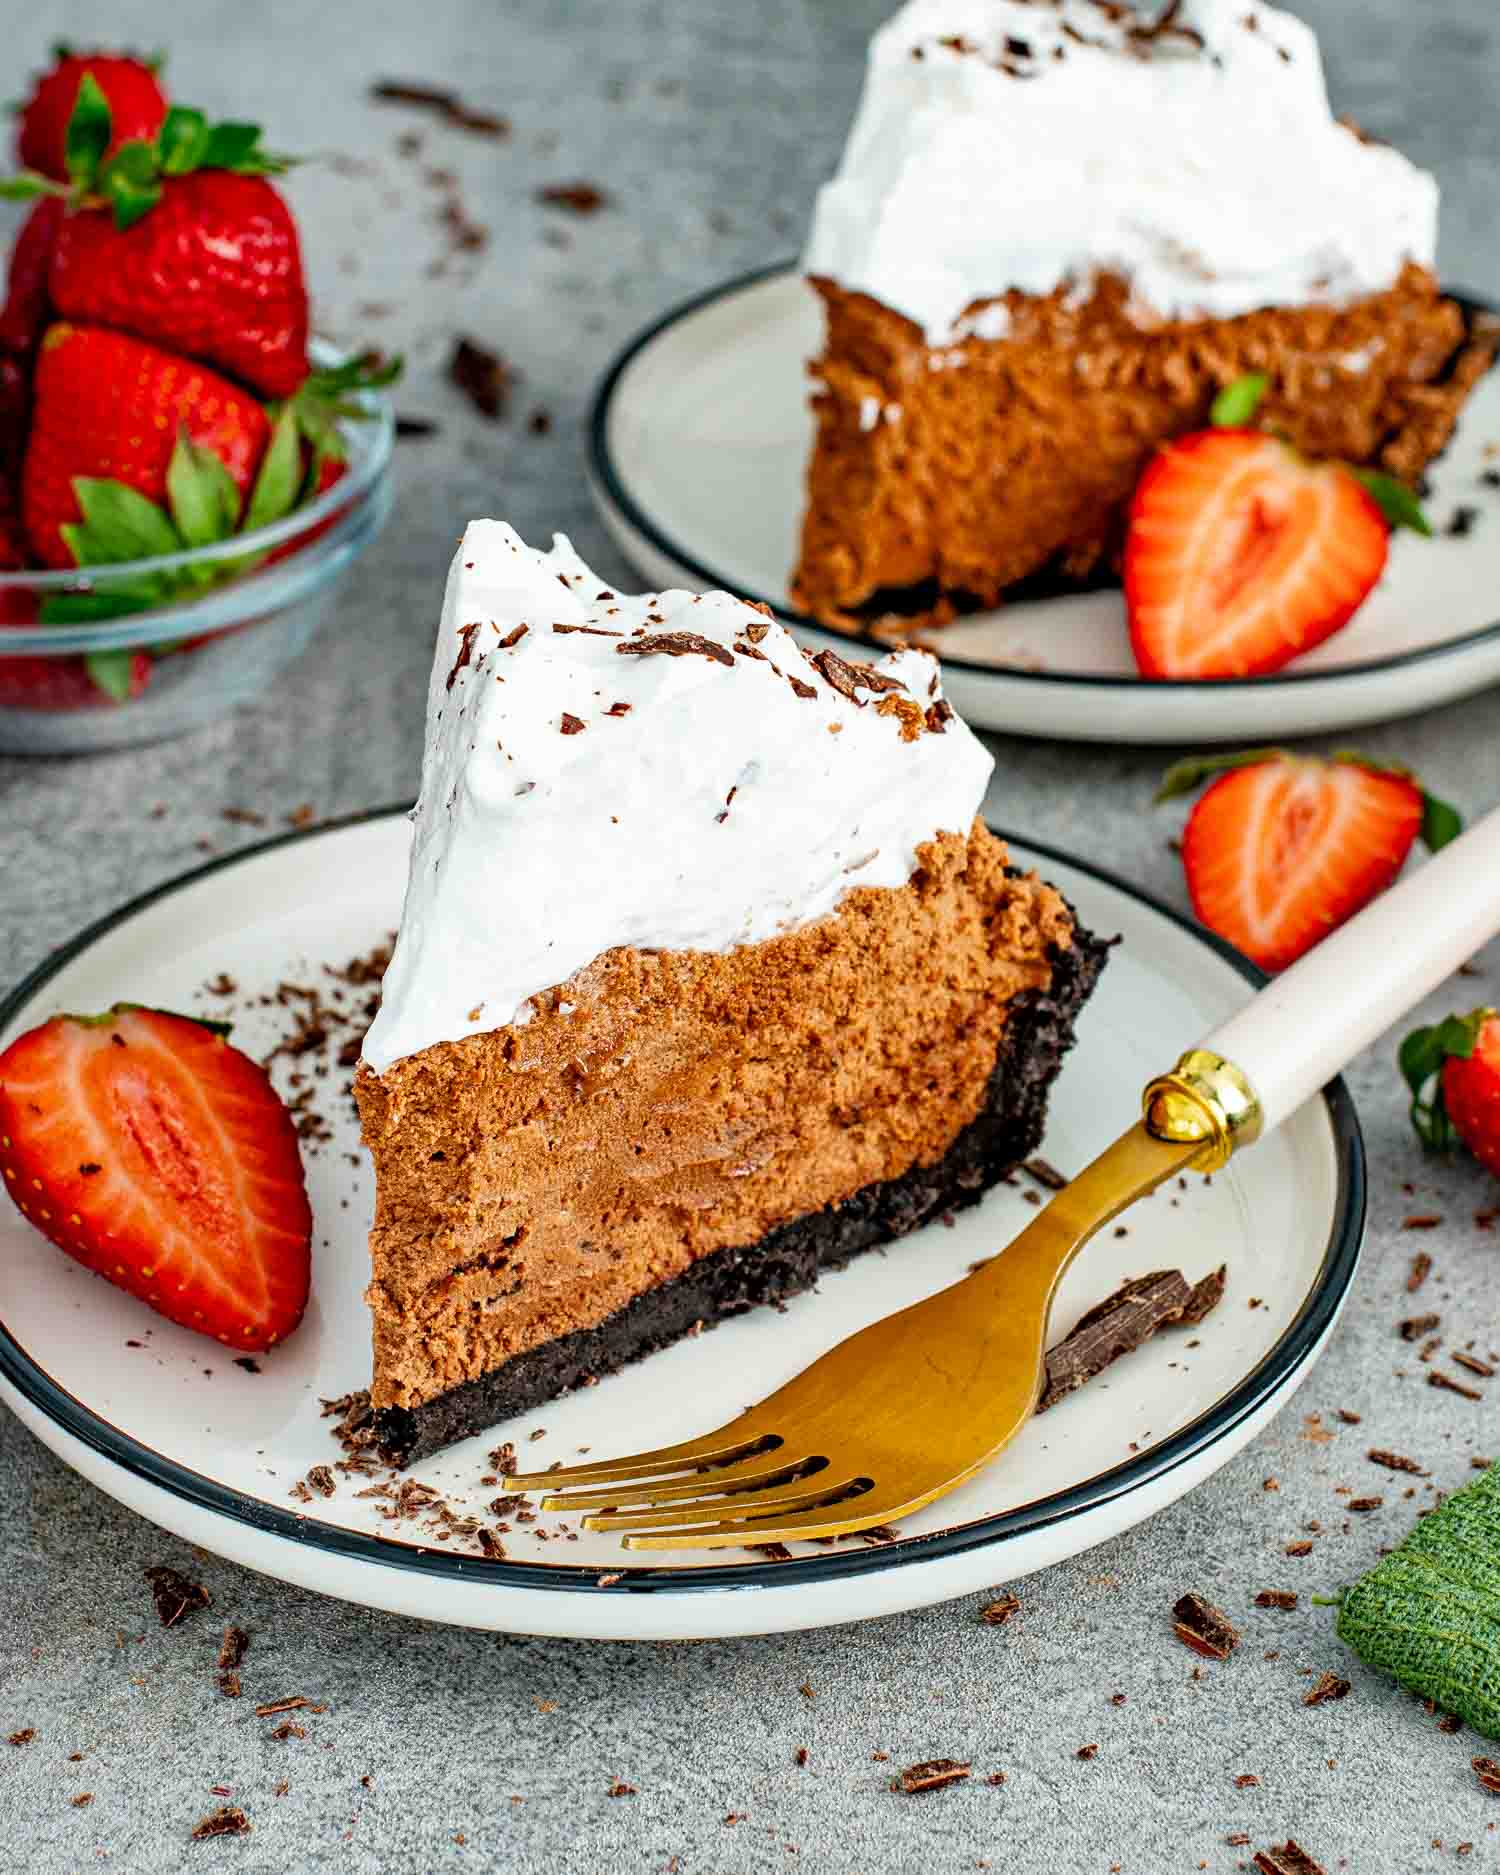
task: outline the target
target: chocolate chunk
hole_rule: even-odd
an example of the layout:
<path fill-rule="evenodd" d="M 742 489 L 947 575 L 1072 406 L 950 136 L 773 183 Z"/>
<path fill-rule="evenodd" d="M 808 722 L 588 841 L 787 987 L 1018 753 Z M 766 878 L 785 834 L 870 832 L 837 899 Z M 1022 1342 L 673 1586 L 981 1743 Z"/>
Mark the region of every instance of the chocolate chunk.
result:
<path fill-rule="evenodd" d="M 1429 1386 L 1452 1392 L 1472 1401 L 1482 1401 L 1485 1397 L 1482 1390 L 1471 1387 L 1452 1378 L 1441 1371 L 1434 1370 L 1429 1372 L 1427 1379 Z"/>
<path fill-rule="evenodd" d="M 471 622 L 460 628 L 461 645 L 454 663 L 447 676 L 445 690 L 451 692 L 458 673 L 469 665 L 472 659 L 474 639 L 481 628 L 479 622 Z"/>
<path fill-rule="evenodd" d="M 1273 1608 L 1284 1611 L 1294 1610 L 1298 1604 L 1298 1593 L 1294 1591 L 1280 1590 L 1262 1590 L 1255 1596 L 1255 1606 Z"/>
<path fill-rule="evenodd" d="M 252 1826 L 244 1810 L 236 1806 L 224 1806 L 203 1817 L 191 1832 L 191 1839 L 196 1841 L 221 1836 L 250 1834 Z"/>
<path fill-rule="evenodd" d="M 939 734 L 945 733 L 946 724 L 953 718 L 954 711 L 945 698 L 940 698 L 929 705 L 925 713 L 926 727 L 930 733 Z"/>
<path fill-rule="evenodd" d="M 1485 1756 L 1479 1756 L 1472 1760 L 1472 1767 L 1480 1784 L 1487 1790 L 1500 1793 L 1500 1765 L 1495 1759 Z"/>
<path fill-rule="evenodd" d="M 395 433 L 397 440 L 415 440 L 432 438 L 440 434 L 440 425 L 433 419 L 398 415 L 395 421 Z"/>
<path fill-rule="evenodd" d="M 1019 1612 L 1022 1605 L 1017 1597 L 1008 1592 L 989 1604 L 980 1611 L 980 1620 L 988 1625 L 1003 1625 Z"/>
<path fill-rule="evenodd" d="M 1348 1499 L 1346 1508 L 1351 1512 L 1364 1513 L 1372 1512 L 1382 1506 L 1384 1501 L 1381 1495 L 1371 1495 Z"/>
<path fill-rule="evenodd" d="M 759 645 L 769 633 L 770 626 L 763 623 L 755 623 L 745 627 L 744 635 L 752 645 Z"/>
<path fill-rule="evenodd" d="M 795 695 L 800 699 L 807 700 L 816 698 L 817 693 L 815 687 L 808 684 L 794 676 L 788 675 L 788 682 Z"/>
<path fill-rule="evenodd" d="M 629 714 L 632 707 L 630 703 L 618 701 L 609 706 L 604 713 L 607 717 L 621 718 Z"/>
<path fill-rule="evenodd" d="M 609 203 L 610 198 L 601 187 L 588 181 L 543 186 L 536 191 L 536 199 L 544 206 L 566 210 L 580 216 L 592 216 Z"/>
<path fill-rule="evenodd" d="M 1046 1160 L 1038 1155 L 1023 1162 L 1021 1169 L 1037 1182 L 1052 1191 L 1060 1191 L 1068 1185 L 1068 1179 Z"/>
<path fill-rule="evenodd" d="M 609 1798 L 621 1798 L 637 1795 L 636 1787 L 620 1779 L 615 1779 L 610 1785 L 606 1793 Z"/>
<path fill-rule="evenodd" d="M 210 1605 L 210 1598 L 201 1585 L 191 1582 L 175 1569 L 168 1566 L 150 1566 L 142 1572 L 149 1585 L 162 1626 L 170 1628 L 188 1616 Z"/>
<path fill-rule="evenodd" d="M 1428 1313 L 1407 1318 L 1399 1324 L 1399 1332 L 1402 1339 L 1408 1342 L 1419 1342 L 1439 1326 L 1441 1317 L 1435 1313 Z"/>
<path fill-rule="evenodd" d="M 1452 538 L 1463 538 L 1471 533 L 1475 524 L 1479 520 L 1481 511 L 1478 507 L 1471 504 L 1460 504 L 1455 509 L 1444 529 L 1445 536 Z"/>
<path fill-rule="evenodd" d="M 1450 1355 L 1454 1362 L 1478 1376 L 1485 1378 L 1493 1377 L 1496 1371 L 1495 1366 L 1487 1361 L 1461 1350 L 1456 1350 Z"/>
<path fill-rule="evenodd" d="M 626 640 L 613 647 L 621 655 L 643 656 L 661 654 L 672 656 L 701 655 L 732 668 L 734 660 L 732 652 L 724 646 L 699 634 L 688 632 L 663 632 Z"/>
<path fill-rule="evenodd" d="M 971 1763 L 958 1761 L 948 1758 L 939 1758 L 910 1765 L 890 1782 L 890 1790 L 913 1794 L 939 1789 L 967 1780 L 971 1774 Z"/>
<path fill-rule="evenodd" d="M 1440 1213 L 1413 1213 L 1403 1218 L 1401 1226 L 1403 1230 L 1427 1231 L 1440 1227 L 1443 1221 Z M 1408 1288 L 1412 1287 L 1409 1281 Z"/>
<path fill-rule="evenodd" d="M 1099 1748 L 1098 1743 L 1089 1743 L 1078 1748 L 1075 1755 L 1079 1760 L 1090 1761 L 1097 1755 Z"/>
<path fill-rule="evenodd" d="M 1283 1553 L 1289 1557 L 1300 1558 L 1311 1554 L 1314 1546 L 1309 1539 L 1298 1539 L 1285 1544 Z"/>
<path fill-rule="evenodd" d="M 1428 1253 L 1420 1252 L 1413 1256 L 1405 1286 L 1407 1293 L 1414 1294 L 1422 1287 L 1431 1271 L 1432 1259 Z"/>
<path fill-rule="evenodd" d="M 1289 1839 L 1279 1848 L 1260 1852 L 1254 1857 L 1252 1866 L 1263 1875 L 1326 1875 L 1326 1870 L 1293 1840 Z"/>
<path fill-rule="evenodd" d="M 1185 1594 L 1173 1605 L 1174 1634 L 1185 1645 L 1207 1658 L 1225 1659 L 1239 1643 L 1240 1635 L 1221 1611 L 1193 1594 Z"/>
<path fill-rule="evenodd" d="M 585 732 L 586 726 L 583 720 L 565 710 L 561 715 L 560 724 L 560 733 L 566 736 L 572 736 Z"/>
<path fill-rule="evenodd" d="M 1227 1277 L 1227 1266 L 1223 1264 L 1193 1285 L 1189 1301 L 1178 1320 L 1178 1326 L 1196 1326 L 1218 1305 L 1224 1293 Z"/>
<path fill-rule="evenodd" d="M 498 649 L 509 649 L 515 647 L 526 634 L 529 628 L 523 623 L 515 627 L 498 641 Z"/>
<path fill-rule="evenodd" d="M 24 1727 L 8 1735 L 8 1743 L 14 1747 L 23 1747 L 33 1742 L 36 1737 L 35 1727 Z"/>
<path fill-rule="evenodd" d="M 1205 1291 L 1204 1306 L 1191 1315 L 1198 1293 L 1178 1271 L 1160 1271 L 1130 1281 L 1082 1317 L 1071 1333 L 1047 1353 L 1045 1377 L 1037 1411 L 1044 1411 L 1124 1355 L 1135 1350 L 1166 1324 L 1201 1320 L 1222 1293 L 1222 1271 L 1205 1282 L 1218 1284 L 1215 1292 Z"/>
<path fill-rule="evenodd" d="M 1302 1704 L 1309 1707 L 1343 1699 L 1351 1690 L 1351 1683 L 1330 1671 L 1325 1671 L 1305 1696 Z"/>
<path fill-rule="evenodd" d="M 504 413 L 512 382 L 512 374 L 501 356 L 470 338 L 461 336 L 456 342 L 448 366 L 449 379 L 484 416 L 497 422 Z"/>

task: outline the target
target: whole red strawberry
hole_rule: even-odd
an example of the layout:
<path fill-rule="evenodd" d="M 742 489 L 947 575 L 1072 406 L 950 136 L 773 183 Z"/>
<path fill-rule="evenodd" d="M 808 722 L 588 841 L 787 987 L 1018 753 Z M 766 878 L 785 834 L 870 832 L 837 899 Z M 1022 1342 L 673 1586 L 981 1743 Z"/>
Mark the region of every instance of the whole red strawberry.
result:
<path fill-rule="evenodd" d="M 81 54 L 59 45 L 54 66 L 39 78 L 32 94 L 21 109 L 18 149 L 19 161 L 27 168 L 61 183 L 69 180 L 67 133 L 85 74 L 91 75 L 109 106 L 113 133 L 106 154 L 112 154 L 127 141 L 151 141 L 161 128 L 169 106 L 153 65 L 132 56 L 99 52 Z"/>
<path fill-rule="evenodd" d="M 53 247 L 48 285 L 53 306 L 66 318 L 109 326 L 213 365 L 270 398 L 289 397 L 307 376 L 308 303 L 295 224 L 286 203 L 266 178 L 216 168 L 161 179 L 159 199 L 137 220 L 122 228 L 109 208 L 87 208 L 63 218 Z"/>
<path fill-rule="evenodd" d="M 1403 1042 L 1399 1057 L 1402 1073 L 1413 1093 L 1412 1119 L 1424 1144 L 1434 1150 L 1448 1150 L 1460 1139 L 1481 1163 L 1500 1178 L 1500 1014 L 1487 1006 L 1415 1031 Z"/>
<path fill-rule="evenodd" d="M 17 1038 L 0 1056 L 0 1165 L 6 1188 L 26 1218 L 69 1255 L 181 1325 L 247 1352 L 265 1350 L 289 1334 L 302 1317 L 309 1290 L 311 1217 L 294 1125 L 261 1067 L 227 1043 L 221 1027 L 158 1011 L 120 1004 L 101 1017 L 58 1016 Z"/>
<path fill-rule="evenodd" d="M 49 318 L 48 279 L 56 233 L 65 216 L 65 203 L 57 196 L 47 196 L 34 204 L 18 233 L 10 257 L 4 306 L 0 311 L 0 348 L 19 358 L 29 359 Z"/>
<path fill-rule="evenodd" d="M 55 567 L 105 563 L 176 551 L 184 545 L 164 511 L 169 498 L 168 473 L 182 438 L 221 465 L 237 504 L 249 494 L 267 444 L 270 423 L 256 399 L 206 367 L 104 328 L 59 323 L 46 332 L 37 359 L 32 420 L 22 476 L 22 517 L 32 549 L 44 564 Z"/>

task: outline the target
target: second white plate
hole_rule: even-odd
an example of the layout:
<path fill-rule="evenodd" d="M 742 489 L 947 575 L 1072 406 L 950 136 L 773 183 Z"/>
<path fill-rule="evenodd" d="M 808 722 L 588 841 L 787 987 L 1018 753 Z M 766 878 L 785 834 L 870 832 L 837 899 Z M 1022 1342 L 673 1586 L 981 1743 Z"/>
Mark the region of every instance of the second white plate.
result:
<path fill-rule="evenodd" d="M 1260 742 L 1346 729 L 1436 706 L 1500 681 L 1500 488 L 1482 478 L 1500 467 L 1500 371 L 1492 371 L 1471 396 L 1451 446 L 1433 468 L 1426 506 L 1440 537 L 1395 536 L 1386 576 L 1350 626 L 1283 673 L 1255 680 L 1168 682 L 1141 679 L 1131 660 L 1122 597 L 1116 589 L 1023 603 L 962 620 L 940 634 L 947 693 L 973 726 L 1016 734 L 1094 741 L 1190 745 L 1208 741 Z M 817 643 L 848 646 L 849 640 L 820 631 L 792 609 L 786 587 L 796 552 L 811 431 L 805 364 L 820 348 L 820 314 L 815 295 L 793 270 L 784 265 L 728 282 L 672 311 L 628 344 L 597 391 L 589 427 L 589 480 L 604 520 L 622 549 L 654 587 L 722 587 L 765 602 Z M 1441 534 L 1461 507 L 1476 511 L 1462 539 Z"/>

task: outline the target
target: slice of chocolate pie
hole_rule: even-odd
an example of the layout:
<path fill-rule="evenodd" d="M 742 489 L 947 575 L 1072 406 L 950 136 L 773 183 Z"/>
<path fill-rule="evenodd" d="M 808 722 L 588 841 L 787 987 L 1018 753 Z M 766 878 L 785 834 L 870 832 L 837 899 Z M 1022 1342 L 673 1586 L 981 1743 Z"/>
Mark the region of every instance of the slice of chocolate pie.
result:
<path fill-rule="evenodd" d="M 594 1379 L 723 1317 L 810 1287 L 819 1271 L 977 1198 L 1039 1144 L 1048 1092 L 1104 954 L 1054 889 L 1009 867 L 1005 848 L 976 817 L 992 761 L 942 698 L 935 661 L 907 650 L 869 666 L 806 653 L 760 611 L 726 594 L 615 595 L 560 540 L 542 554 L 497 522 L 471 524 L 451 570 L 431 680 L 426 751 L 403 923 L 355 1088 L 378 1179 L 372 1251 L 373 1403 L 387 1450 L 414 1459 Z"/>

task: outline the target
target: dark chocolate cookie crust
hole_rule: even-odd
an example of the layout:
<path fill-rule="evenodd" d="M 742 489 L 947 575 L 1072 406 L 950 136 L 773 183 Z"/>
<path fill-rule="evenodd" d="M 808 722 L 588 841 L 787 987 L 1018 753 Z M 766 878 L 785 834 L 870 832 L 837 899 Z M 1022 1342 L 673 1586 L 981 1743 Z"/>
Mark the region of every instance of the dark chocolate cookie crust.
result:
<path fill-rule="evenodd" d="M 376 1436 L 390 1462 L 406 1465 L 666 1347 L 694 1330 L 811 1288 L 822 1269 L 840 1267 L 859 1252 L 902 1236 L 943 1213 L 969 1205 L 1037 1149 L 1042 1139 L 1049 1090 L 1074 1036 L 1075 1022 L 1103 967 L 1109 944 L 1077 926 L 1070 949 L 1053 953 L 1053 979 L 1047 991 L 1025 991 L 1013 1000 L 983 1107 L 938 1163 L 858 1191 L 844 1203 L 788 1221 L 751 1246 L 728 1246 L 703 1257 L 681 1275 L 640 1296 L 598 1325 L 542 1344 L 488 1374 L 449 1390 L 415 1408 L 381 1408 L 376 1413 Z"/>

